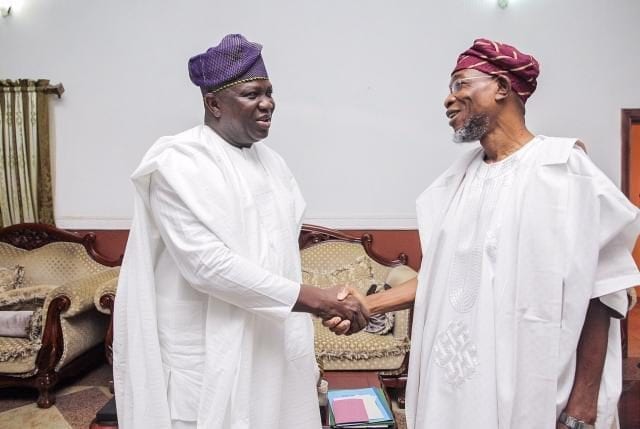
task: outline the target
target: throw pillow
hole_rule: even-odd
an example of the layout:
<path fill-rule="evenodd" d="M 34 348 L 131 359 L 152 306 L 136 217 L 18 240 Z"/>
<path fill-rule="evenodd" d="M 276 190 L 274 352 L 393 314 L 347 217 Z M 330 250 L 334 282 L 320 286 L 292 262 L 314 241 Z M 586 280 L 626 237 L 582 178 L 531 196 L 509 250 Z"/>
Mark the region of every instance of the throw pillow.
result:
<path fill-rule="evenodd" d="M 0 293 L 8 291 L 19 288 L 23 286 L 24 278 L 24 266 L 16 265 L 10 268 L 6 267 L 0 267 Z"/>
<path fill-rule="evenodd" d="M 410 280 L 417 277 L 418 273 L 410 267 L 406 265 L 400 265 L 392 268 L 389 272 L 386 279 L 385 283 L 392 287 L 394 287 Z"/>
<path fill-rule="evenodd" d="M 33 311 L 0 311 L 0 336 L 11 337 L 29 338 L 29 333 Z"/>

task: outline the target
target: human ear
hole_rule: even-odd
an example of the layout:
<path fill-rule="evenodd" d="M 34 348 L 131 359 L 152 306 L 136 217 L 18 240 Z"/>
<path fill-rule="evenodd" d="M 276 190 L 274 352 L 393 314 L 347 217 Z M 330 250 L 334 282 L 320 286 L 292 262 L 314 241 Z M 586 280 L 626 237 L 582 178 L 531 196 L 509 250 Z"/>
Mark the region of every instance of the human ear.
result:
<path fill-rule="evenodd" d="M 213 117 L 217 118 L 221 118 L 221 112 L 219 99 L 217 95 L 213 93 L 206 93 L 203 98 L 205 108 Z"/>
<path fill-rule="evenodd" d="M 502 100 L 508 97 L 508 96 L 512 91 L 511 81 L 504 76 L 496 76 L 496 80 L 498 88 L 496 95 L 496 101 Z"/>

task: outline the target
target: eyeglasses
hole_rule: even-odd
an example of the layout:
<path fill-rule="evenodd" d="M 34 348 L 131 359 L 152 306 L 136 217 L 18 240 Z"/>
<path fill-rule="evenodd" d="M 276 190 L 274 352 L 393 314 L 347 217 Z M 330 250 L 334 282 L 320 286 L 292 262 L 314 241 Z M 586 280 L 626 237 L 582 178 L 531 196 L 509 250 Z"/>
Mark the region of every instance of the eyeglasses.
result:
<path fill-rule="evenodd" d="M 491 76 L 485 75 L 487 76 L 478 76 L 462 78 L 459 78 L 451 82 L 449 86 L 450 94 L 453 94 L 459 92 L 462 88 L 464 83 L 465 83 L 472 80 L 481 79 L 493 79 L 494 77 L 495 76 Z"/>

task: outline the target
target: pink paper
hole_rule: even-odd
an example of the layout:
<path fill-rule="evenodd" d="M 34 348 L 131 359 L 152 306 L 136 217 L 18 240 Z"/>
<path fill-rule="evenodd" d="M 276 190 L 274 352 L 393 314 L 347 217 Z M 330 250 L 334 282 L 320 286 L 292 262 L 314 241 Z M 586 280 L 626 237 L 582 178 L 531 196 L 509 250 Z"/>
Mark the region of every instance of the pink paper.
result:
<path fill-rule="evenodd" d="M 368 415 L 363 400 L 358 398 L 352 399 L 337 399 L 332 402 L 332 409 L 336 424 L 348 423 L 367 422 L 368 420 Z"/>

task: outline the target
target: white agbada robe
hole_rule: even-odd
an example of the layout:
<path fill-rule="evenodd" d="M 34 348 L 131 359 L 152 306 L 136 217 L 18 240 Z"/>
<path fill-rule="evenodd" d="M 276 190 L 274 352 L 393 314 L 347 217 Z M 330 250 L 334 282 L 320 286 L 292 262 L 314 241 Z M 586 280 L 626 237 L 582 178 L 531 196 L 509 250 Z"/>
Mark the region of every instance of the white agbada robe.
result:
<path fill-rule="evenodd" d="M 316 387 L 317 371 L 313 342 L 313 326 L 308 314 L 290 312 L 299 294 L 301 271 L 297 241 L 305 204 L 294 179 L 280 156 L 259 142 L 244 150 L 232 147 L 206 126 L 199 126 L 175 136 L 162 138 L 153 145 L 132 177 L 137 190 L 134 216 L 118 286 L 114 318 L 114 379 L 119 425 L 123 429 L 184 427 L 246 429 L 319 428 L 320 420 Z"/>
<path fill-rule="evenodd" d="M 577 345 L 590 299 L 598 297 L 623 317 L 627 308 L 626 288 L 640 283 L 640 275 L 630 253 L 640 229 L 638 211 L 575 144 L 575 139 L 562 139 L 540 136 L 498 164 L 485 164 L 481 147 L 463 156 L 418 198 L 417 207 L 423 258 L 415 304 L 407 394 L 407 420 L 410 429 L 455 428 L 505 429 L 552 428 L 565 406 L 573 384 Z M 621 388 L 621 359 L 619 321 L 612 318 L 605 366 L 599 395 L 597 428 L 610 429 L 617 421 L 616 407 Z"/>

